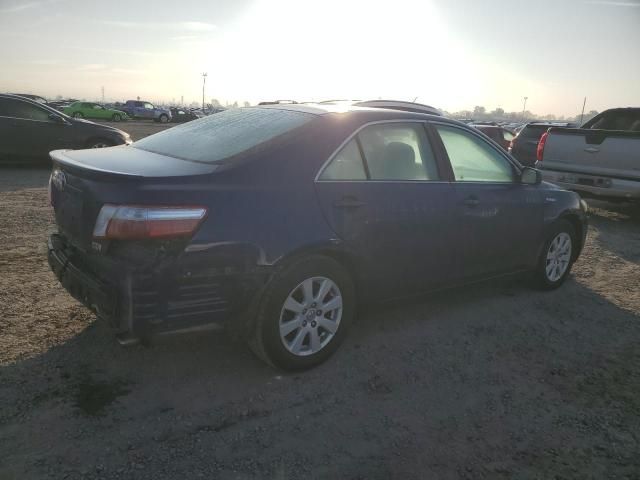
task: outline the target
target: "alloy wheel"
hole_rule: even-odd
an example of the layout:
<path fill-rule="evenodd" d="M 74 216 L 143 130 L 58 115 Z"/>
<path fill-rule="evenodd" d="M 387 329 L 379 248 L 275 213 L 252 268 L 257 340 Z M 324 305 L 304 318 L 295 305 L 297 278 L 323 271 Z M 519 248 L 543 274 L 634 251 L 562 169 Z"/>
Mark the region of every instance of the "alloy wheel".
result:
<path fill-rule="evenodd" d="M 328 345 L 337 333 L 343 313 L 342 295 L 339 288 L 334 281 L 325 277 L 313 277 L 305 280 L 295 287 L 288 295 L 281 310 L 279 325 L 280 339 L 287 350 L 295 356 L 308 356 L 318 352 Z"/>
<path fill-rule="evenodd" d="M 545 272 L 548 280 L 552 282 L 558 281 L 565 273 L 570 263 L 572 250 L 572 245 L 571 236 L 565 232 L 561 232 L 550 243 L 546 258 Z"/>

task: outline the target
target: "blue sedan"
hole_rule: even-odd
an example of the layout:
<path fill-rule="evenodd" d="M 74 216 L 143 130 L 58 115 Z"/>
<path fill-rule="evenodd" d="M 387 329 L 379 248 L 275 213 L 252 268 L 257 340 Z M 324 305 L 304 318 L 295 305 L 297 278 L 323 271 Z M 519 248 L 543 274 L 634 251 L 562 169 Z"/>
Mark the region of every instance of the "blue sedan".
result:
<path fill-rule="evenodd" d="M 483 134 L 461 123 L 439 116 L 388 109 L 319 105 L 278 105 L 230 110 L 170 129 L 129 145 L 96 150 L 54 151 L 50 190 L 58 231 L 49 238 L 49 264 L 65 288 L 75 297 L 113 325 L 121 342 L 135 341 L 161 333 L 221 324 L 235 334 L 244 336 L 258 356 L 281 369 L 306 369 L 323 362 L 341 345 L 361 299 L 387 300 L 517 272 L 530 272 L 537 286 L 554 290 L 565 281 L 584 244 L 587 230 L 586 205 L 577 194 L 543 182 L 538 171 L 521 165 Z"/>

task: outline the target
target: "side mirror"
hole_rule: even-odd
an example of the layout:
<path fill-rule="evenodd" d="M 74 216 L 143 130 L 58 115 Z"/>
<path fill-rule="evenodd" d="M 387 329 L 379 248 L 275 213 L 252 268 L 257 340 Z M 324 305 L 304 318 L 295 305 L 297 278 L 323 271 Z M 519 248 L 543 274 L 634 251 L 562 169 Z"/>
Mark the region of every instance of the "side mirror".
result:
<path fill-rule="evenodd" d="M 524 167 L 521 172 L 520 181 L 523 184 L 532 185 L 536 185 L 542 183 L 542 175 L 540 171 L 536 169 L 529 167 Z"/>

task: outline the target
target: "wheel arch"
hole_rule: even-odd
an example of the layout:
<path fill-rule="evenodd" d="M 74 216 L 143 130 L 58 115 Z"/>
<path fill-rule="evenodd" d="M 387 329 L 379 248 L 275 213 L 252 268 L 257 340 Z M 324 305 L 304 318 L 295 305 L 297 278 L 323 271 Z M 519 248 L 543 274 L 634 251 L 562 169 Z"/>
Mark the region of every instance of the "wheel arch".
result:
<path fill-rule="evenodd" d="M 251 301 L 243 317 L 237 322 L 229 326 L 229 331 L 232 337 L 237 338 L 246 338 L 255 326 L 256 316 L 265 293 L 271 281 L 278 273 L 292 264 L 307 256 L 323 256 L 335 261 L 344 268 L 347 273 L 352 280 L 357 302 L 360 302 L 363 289 L 359 278 L 362 278 L 360 263 L 356 254 L 349 252 L 334 245 L 321 244 L 313 246 L 301 248 L 284 255 L 271 264 L 269 268 L 270 272 L 262 285 Z"/>
<path fill-rule="evenodd" d="M 332 259 L 342 266 L 349 275 L 356 291 L 356 296 L 359 297 L 359 293 L 361 289 L 362 270 L 361 265 L 361 261 L 355 253 L 339 247 L 339 245 L 322 245 L 322 244 L 296 250 L 280 258 L 273 264 L 274 272 L 298 260 L 303 257 L 312 255 L 323 256 Z"/>
<path fill-rule="evenodd" d="M 573 227 L 576 234 L 576 238 L 577 248 L 574 249 L 573 254 L 573 260 L 575 261 L 580 254 L 584 246 L 585 233 L 584 229 L 588 228 L 581 220 L 579 215 L 575 212 L 570 211 L 562 214 L 557 220 L 565 220 L 569 222 Z"/>

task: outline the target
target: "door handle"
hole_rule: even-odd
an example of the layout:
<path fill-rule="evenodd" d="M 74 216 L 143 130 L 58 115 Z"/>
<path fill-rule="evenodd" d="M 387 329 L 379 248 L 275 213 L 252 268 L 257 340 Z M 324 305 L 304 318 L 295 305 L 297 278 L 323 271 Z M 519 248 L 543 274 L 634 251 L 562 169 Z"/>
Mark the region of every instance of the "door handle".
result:
<path fill-rule="evenodd" d="M 595 153 L 600 151 L 600 149 L 595 147 L 588 147 L 583 150 L 586 152 L 591 153 Z"/>
<path fill-rule="evenodd" d="M 358 208 L 366 205 L 366 203 L 358 200 L 356 197 L 347 196 L 349 197 L 343 197 L 341 200 L 334 202 L 334 207 L 341 208 Z"/>
<path fill-rule="evenodd" d="M 478 205 L 479 205 L 480 201 L 477 197 L 467 197 L 463 202 L 463 204 L 470 207 L 474 207 Z"/>

